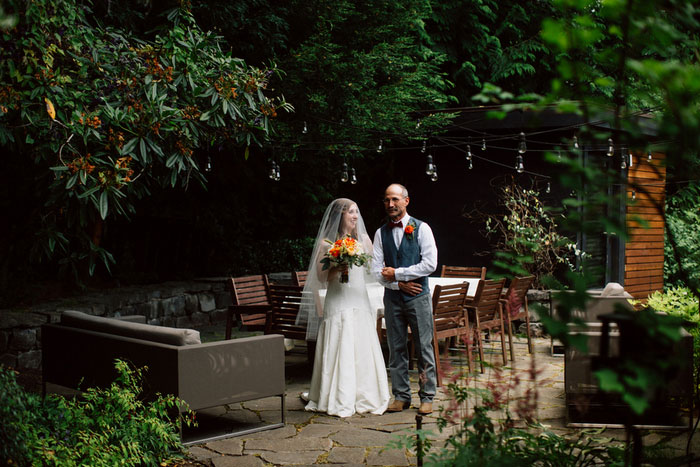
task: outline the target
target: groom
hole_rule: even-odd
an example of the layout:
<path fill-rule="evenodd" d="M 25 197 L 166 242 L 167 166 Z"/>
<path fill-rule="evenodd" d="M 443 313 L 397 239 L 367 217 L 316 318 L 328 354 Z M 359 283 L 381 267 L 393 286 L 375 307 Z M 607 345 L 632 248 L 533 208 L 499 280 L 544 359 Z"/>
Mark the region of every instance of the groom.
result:
<path fill-rule="evenodd" d="M 372 271 L 384 288 L 384 306 L 388 345 L 390 353 L 389 364 L 394 400 L 387 408 L 387 412 L 399 412 L 411 406 L 411 392 L 408 371 L 409 354 L 407 349 L 408 331 L 409 325 L 414 341 L 419 349 L 418 361 L 420 406 L 418 413 L 424 415 L 432 412 L 432 403 L 436 389 L 436 379 L 433 346 L 433 321 L 431 297 L 428 284 L 428 276 L 437 268 L 437 250 L 432 231 L 427 224 L 409 216 L 406 211 L 409 201 L 407 189 L 399 184 L 392 184 L 386 189 L 383 202 L 390 221 L 377 230 L 374 239 Z"/>

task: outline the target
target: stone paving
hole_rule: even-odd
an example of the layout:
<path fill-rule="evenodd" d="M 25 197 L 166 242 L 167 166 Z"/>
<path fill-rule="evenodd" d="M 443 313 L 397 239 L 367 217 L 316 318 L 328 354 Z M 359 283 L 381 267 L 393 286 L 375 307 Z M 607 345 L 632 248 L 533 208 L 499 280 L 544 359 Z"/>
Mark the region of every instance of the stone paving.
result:
<path fill-rule="evenodd" d="M 411 378 L 414 390 L 413 407 L 402 412 L 380 415 L 355 415 L 346 419 L 305 411 L 298 394 L 308 389 L 311 371 L 305 360 L 305 349 L 295 349 L 287 354 L 287 369 L 286 422 L 285 427 L 189 446 L 189 455 L 193 461 L 216 467 L 236 466 L 309 465 L 323 464 L 401 466 L 417 465 L 417 460 L 407 449 L 387 447 L 400 436 L 415 427 L 417 411 L 417 374 L 413 371 Z M 516 345 L 516 362 L 510 362 L 500 377 L 491 369 L 470 384 L 483 388 L 486 383 L 512 382 L 516 375 L 525 382 L 532 382 L 531 369 L 537 369 L 536 384 L 538 392 L 537 416 L 539 421 L 560 434 L 570 434 L 575 431 L 565 427 L 564 386 L 564 357 L 551 355 L 549 339 L 537 338 L 533 356 L 527 354 L 527 345 Z M 279 422 L 280 398 L 268 398 L 221 409 L 211 416 L 229 417 L 253 423 L 266 422 Z M 423 428 L 434 431 L 435 446 L 448 436 L 448 432 L 439 433 L 436 423 L 440 408 L 450 402 L 439 388 L 434 405 L 435 411 L 432 415 L 423 417 Z M 621 429 L 607 429 L 606 435 L 623 441 L 626 432 Z M 675 445 L 684 449 L 688 434 L 676 436 Z M 491 350 L 486 359 L 495 363 L 501 355 Z M 509 393 L 514 396 L 524 391 L 526 383 Z M 659 434 L 650 434 L 645 440 L 659 439 Z"/>

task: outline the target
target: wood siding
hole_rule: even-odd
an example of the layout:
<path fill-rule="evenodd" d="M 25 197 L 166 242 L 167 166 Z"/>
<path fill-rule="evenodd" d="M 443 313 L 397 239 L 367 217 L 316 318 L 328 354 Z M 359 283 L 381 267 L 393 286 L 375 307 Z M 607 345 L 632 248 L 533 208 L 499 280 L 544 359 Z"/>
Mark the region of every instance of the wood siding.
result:
<path fill-rule="evenodd" d="M 627 206 L 626 220 L 629 234 L 629 239 L 625 246 L 625 271 L 624 284 L 625 290 L 638 299 L 646 299 L 651 292 L 663 289 L 664 241 L 664 220 L 665 184 L 666 169 L 663 164 L 664 154 L 652 153 L 652 161 L 647 161 L 647 154 L 633 154 L 633 165 L 628 171 Z"/>

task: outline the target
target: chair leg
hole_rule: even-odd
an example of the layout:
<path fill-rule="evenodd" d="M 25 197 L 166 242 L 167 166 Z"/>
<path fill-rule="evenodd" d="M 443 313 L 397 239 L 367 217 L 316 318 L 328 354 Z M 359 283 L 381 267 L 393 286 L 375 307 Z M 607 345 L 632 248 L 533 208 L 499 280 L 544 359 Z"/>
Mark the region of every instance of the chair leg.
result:
<path fill-rule="evenodd" d="M 529 311 L 528 306 L 527 297 L 525 298 L 524 307 L 525 315 L 526 319 L 528 348 L 528 351 L 530 354 L 533 353 L 533 349 L 531 336 L 530 319 Z"/>
<path fill-rule="evenodd" d="M 514 354 L 514 347 L 513 338 L 512 325 L 512 321 L 510 317 L 510 315 L 507 316 L 508 330 L 508 335 L 510 347 L 510 357 L 511 361 L 515 361 Z"/>
<path fill-rule="evenodd" d="M 501 333 L 500 331 L 501 338 L 502 352 L 502 356 L 503 364 L 506 365 L 508 360 L 507 358 L 507 354 L 505 338 L 505 330 L 503 326 L 503 323 L 501 321 Z"/>
<path fill-rule="evenodd" d="M 464 343 L 466 347 L 468 363 L 468 370 L 471 374 L 473 365 L 472 364 L 473 359 L 472 350 L 472 342 L 470 342 L 470 333 L 468 329 L 467 331 L 464 335 Z"/>
<path fill-rule="evenodd" d="M 478 345 L 478 349 L 480 361 L 480 367 L 482 375 L 485 371 L 484 364 L 484 355 L 482 338 L 481 334 L 481 330 L 477 327 L 475 330 L 475 332 L 477 339 Z"/>
<path fill-rule="evenodd" d="M 231 338 L 233 321 L 233 311 L 230 309 L 227 310 L 226 320 L 225 335 L 225 339 L 228 340 Z"/>
<path fill-rule="evenodd" d="M 435 363 L 436 375 L 436 379 L 437 387 L 442 387 L 442 370 L 438 346 L 438 342 L 435 331 L 434 332 L 433 343 L 433 347 Z"/>

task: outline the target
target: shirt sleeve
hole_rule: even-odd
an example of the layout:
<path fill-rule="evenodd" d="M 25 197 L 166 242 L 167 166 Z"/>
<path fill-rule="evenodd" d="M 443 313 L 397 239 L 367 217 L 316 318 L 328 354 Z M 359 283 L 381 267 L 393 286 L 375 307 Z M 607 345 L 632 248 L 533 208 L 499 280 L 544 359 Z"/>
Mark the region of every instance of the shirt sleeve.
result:
<path fill-rule="evenodd" d="M 427 276 L 433 273 L 437 267 L 437 249 L 436 244 L 432 230 L 427 223 L 422 223 L 418 231 L 417 241 L 418 241 L 421 253 L 421 262 L 404 268 L 396 268 L 395 275 L 397 281 L 408 281 Z"/>
<path fill-rule="evenodd" d="M 383 247 L 380 229 L 377 229 L 374 239 L 373 246 L 373 251 L 372 272 L 374 276 L 381 285 L 389 289 L 398 290 L 398 282 L 394 281 L 395 282 L 388 281 L 384 279 L 381 273 L 382 269 L 385 265 Z"/>

